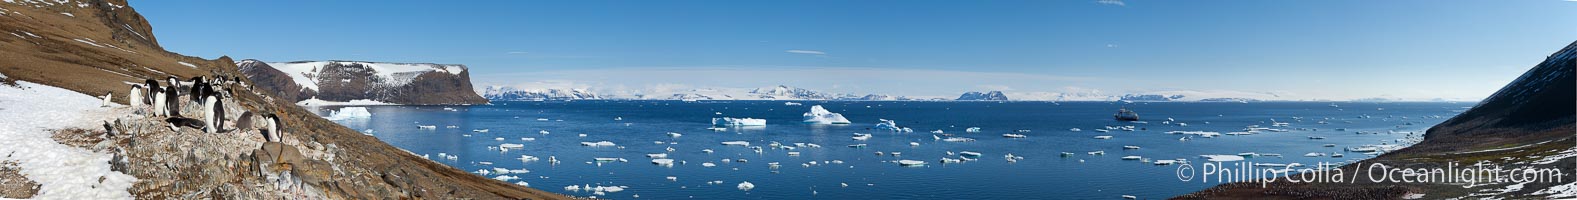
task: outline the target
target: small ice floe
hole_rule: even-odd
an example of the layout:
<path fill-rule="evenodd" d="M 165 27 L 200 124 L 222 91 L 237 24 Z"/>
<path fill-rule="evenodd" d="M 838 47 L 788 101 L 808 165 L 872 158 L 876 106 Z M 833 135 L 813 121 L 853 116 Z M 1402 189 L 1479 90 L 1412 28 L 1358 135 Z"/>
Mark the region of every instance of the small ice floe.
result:
<path fill-rule="evenodd" d="M 977 158 L 982 156 L 982 154 L 977 152 L 967 151 L 962 151 L 958 153 L 963 157 Z"/>
<path fill-rule="evenodd" d="M 669 133 L 665 133 L 671 137 L 676 138 L 683 136 L 682 135 L 682 134 L 675 132 L 667 132 Z"/>
<path fill-rule="evenodd" d="M 1074 132 L 1078 132 L 1082 131 L 1081 129 L 1077 128 L 1070 128 L 1069 131 Z"/>
<path fill-rule="evenodd" d="M 612 146 L 616 145 L 612 142 L 608 141 L 601 141 L 597 142 L 581 142 L 582 147 L 583 146 L 598 147 Z"/>
<path fill-rule="evenodd" d="M 1024 138 L 1028 137 L 1026 135 L 1018 134 L 1003 134 L 1002 136 L 1006 138 Z"/>
<path fill-rule="evenodd" d="M 1155 165 L 1169 165 L 1179 162 L 1176 160 L 1157 160 L 1152 163 Z"/>
<path fill-rule="evenodd" d="M 1133 195 L 1121 195 L 1122 198 L 1127 199 L 1137 199 L 1137 197 Z"/>
<path fill-rule="evenodd" d="M 1123 160 L 1138 160 L 1142 158 L 1141 156 L 1125 156 L 1120 158 Z"/>
<path fill-rule="evenodd" d="M 511 148 L 516 149 L 523 148 L 524 146 L 523 144 L 505 143 L 499 145 L 499 148 Z"/>
<path fill-rule="evenodd" d="M 502 141 L 505 139 L 501 137 L 497 137 L 496 139 L 495 137 L 495 141 Z"/>
<path fill-rule="evenodd" d="M 526 137 L 528 138 L 520 138 L 520 140 L 525 141 L 535 141 L 536 139 L 537 138 L 532 138 Z"/>
<path fill-rule="evenodd" d="M 976 133 L 981 132 L 981 128 L 979 127 L 968 127 L 970 128 L 966 128 L 966 133 Z"/>
<path fill-rule="evenodd" d="M 578 134 L 578 137 L 586 137 L 589 135 L 585 134 Z"/>
<path fill-rule="evenodd" d="M 853 148 L 864 148 L 868 146 L 867 144 L 863 144 L 863 143 L 861 144 L 847 145 L 848 147 Z"/>
<path fill-rule="evenodd" d="M 910 144 L 909 142 L 910 146 L 920 146 L 920 143 L 916 142 L 910 142 Z"/>
<path fill-rule="evenodd" d="M 943 139 L 940 141 L 951 142 L 971 142 L 976 140 L 971 138 L 957 137 L 950 137 L 948 138 Z"/>
<path fill-rule="evenodd" d="M 912 160 L 900 160 L 896 162 L 901 166 L 915 167 L 916 166 L 922 166 L 926 165 L 926 161 Z"/>
<path fill-rule="evenodd" d="M 944 134 L 946 133 L 942 130 L 939 129 L 937 130 L 930 131 L 930 133 L 935 134 Z"/>
<path fill-rule="evenodd" d="M 831 112 L 819 105 L 811 106 L 811 110 L 803 114 L 803 123 L 820 124 L 850 124 L 850 121 L 840 114 Z"/>
<path fill-rule="evenodd" d="M 628 162 L 626 159 L 622 158 L 602 157 L 598 157 L 593 159 L 598 162 L 616 162 L 614 161 L 621 162 Z"/>
<path fill-rule="evenodd" d="M 517 185 L 529 187 L 530 186 L 529 183 L 528 183 L 524 181 L 520 181 L 515 183 Z"/>
<path fill-rule="evenodd" d="M 1073 153 L 1071 152 L 1061 152 L 1060 155 L 1062 157 L 1070 157 L 1076 154 Z"/>
<path fill-rule="evenodd" d="M 490 165 L 494 164 L 491 162 L 483 161 L 481 162 L 477 162 L 477 164 L 482 165 Z"/>
<path fill-rule="evenodd" d="M 472 132 L 481 133 L 486 133 L 490 131 L 489 129 L 473 129 Z"/>
<path fill-rule="evenodd" d="M 1324 153 L 1313 152 L 1303 155 L 1306 157 L 1323 157 L 1327 155 Z"/>
<path fill-rule="evenodd" d="M 788 152 L 787 155 L 790 156 L 800 156 L 800 152 Z"/>
<path fill-rule="evenodd" d="M 1307 138 L 1312 140 L 1325 139 L 1325 137 L 1317 136 L 1308 136 Z"/>
<path fill-rule="evenodd" d="M 545 130 L 539 130 L 539 132 L 538 133 L 542 135 L 546 135 L 550 134 L 550 132 Z"/>
<path fill-rule="evenodd" d="M 536 118 L 538 119 L 534 119 L 537 121 L 551 121 L 547 118 Z"/>
<path fill-rule="evenodd" d="M 418 125 L 418 129 L 427 130 L 434 130 L 438 127 L 434 125 Z"/>
<path fill-rule="evenodd" d="M 1233 155 L 1201 155 L 1201 157 L 1205 158 L 1209 161 L 1214 162 L 1226 162 L 1241 161 L 1245 159 L 1243 156 Z"/>
<path fill-rule="evenodd" d="M 665 142 L 659 141 L 653 141 L 654 144 L 665 144 Z"/>
<path fill-rule="evenodd" d="M 658 165 L 665 166 L 669 166 L 673 165 L 674 161 L 673 159 L 661 158 L 657 159 L 655 159 L 651 160 L 652 163 Z"/>
<path fill-rule="evenodd" d="M 715 152 L 713 151 L 715 150 L 710 149 L 703 149 L 702 152 L 710 154 Z"/>
<path fill-rule="evenodd" d="M 521 162 L 528 162 L 535 161 L 539 160 L 539 158 L 534 156 L 526 155 L 521 155 L 521 157 L 516 159 L 523 161 Z"/>
<path fill-rule="evenodd" d="M 1106 153 L 1103 151 L 1093 151 L 1091 152 L 1087 152 L 1088 155 L 1103 155 Z"/>
<path fill-rule="evenodd" d="M 1193 135 L 1197 135 L 1206 138 L 1212 138 L 1221 135 L 1219 132 L 1201 131 L 1168 131 L 1167 134 L 1176 134 Z"/>
<path fill-rule="evenodd" d="M 493 178 L 493 179 L 501 181 L 508 181 L 512 180 L 519 179 L 519 177 L 510 175 L 501 175 Z"/>
<path fill-rule="evenodd" d="M 1343 157 L 1343 154 L 1337 153 L 1332 153 L 1330 156 L 1333 158 L 1339 158 Z"/>
<path fill-rule="evenodd" d="M 705 167 L 715 167 L 716 165 L 715 163 L 709 162 L 706 162 L 702 163 L 702 166 Z"/>
<path fill-rule="evenodd" d="M 893 156 L 901 156 L 902 152 L 891 152 L 889 153 Z"/>
<path fill-rule="evenodd" d="M 454 125 L 447 125 L 449 126 L 445 126 L 445 128 L 452 129 L 459 128 L 458 126 Z"/>
<path fill-rule="evenodd" d="M 484 169 L 479 169 L 476 171 L 472 173 L 475 173 L 481 175 L 486 176 L 492 173 L 491 172 L 491 171 Z"/>
<path fill-rule="evenodd" d="M 755 185 L 747 181 L 745 181 L 743 182 L 738 184 L 737 187 L 737 188 L 741 190 L 748 191 L 754 188 L 756 186 Z"/>
<path fill-rule="evenodd" d="M 720 132 L 727 131 L 727 128 L 721 127 L 709 127 L 708 130 L 711 130 L 715 132 Z"/>
<path fill-rule="evenodd" d="M 867 140 L 871 138 L 873 136 L 870 134 L 866 134 L 854 133 L 854 136 L 851 138 L 854 140 Z"/>
<path fill-rule="evenodd" d="M 1105 129 L 1097 129 L 1094 131 L 1101 132 L 1109 132 L 1109 130 Z"/>
<path fill-rule="evenodd" d="M 722 142 L 720 143 L 724 145 L 735 146 L 749 146 L 750 144 L 750 142 L 744 141 L 727 141 L 726 142 Z"/>
<path fill-rule="evenodd" d="M 1094 139 L 1110 139 L 1114 136 L 1103 135 L 1101 136 L 1094 136 Z"/>
<path fill-rule="evenodd" d="M 1140 149 L 1140 147 L 1139 146 L 1135 146 L 1129 145 L 1127 146 L 1123 146 L 1123 149 Z"/>
<path fill-rule="evenodd" d="M 621 117 L 616 117 L 612 120 L 617 121 L 621 121 L 624 119 Z"/>
<path fill-rule="evenodd" d="M 766 126 L 766 119 L 746 118 L 739 118 L 723 117 L 721 118 L 712 118 L 712 124 L 715 126 Z"/>
<path fill-rule="evenodd" d="M 677 181 L 677 177 L 673 176 L 667 176 L 666 179 L 670 181 Z"/>
<path fill-rule="evenodd" d="M 1013 155 L 1012 153 L 1008 153 L 1004 155 L 1004 158 L 1009 162 L 1016 162 L 1019 160 L 1023 160 L 1024 158 L 1025 157 Z"/>
<path fill-rule="evenodd" d="M 654 153 L 650 154 L 647 154 L 647 157 L 650 158 L 667 158 L 668 156 L 668 154 L 664 153 Z"/>
<path fill-rule="evenodd" d="M 793 102 L 784 102 L 784 105 L 787 106 L 798 106 L 802 105 L 801 103 Z"/>
<path fill-rule="evenodd" d="M 671 147 L 666 147 L 665 150 L 669 152 L 677 151 L 676 150 L 676 149 L 670 146 Z"/>

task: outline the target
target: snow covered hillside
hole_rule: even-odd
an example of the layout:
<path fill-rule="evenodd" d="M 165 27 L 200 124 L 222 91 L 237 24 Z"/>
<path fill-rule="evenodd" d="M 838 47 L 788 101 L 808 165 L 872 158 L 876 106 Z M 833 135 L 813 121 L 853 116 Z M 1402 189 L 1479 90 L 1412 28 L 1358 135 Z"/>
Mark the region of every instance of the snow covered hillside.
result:
<path fill-rule="evenodd" d="M 475 104 L 486 103 L 486 100 L 472 92 L 467 68 L 463 65 L 418 63 L 399 63 L 348 61 L 309 61 L 287 62 L 266 62 L 250 59 L 236 62 L 249 77 L 259 82 L 259 86 L 281 93 L 282 97 L 288 98 L 293 101 L 316 99 L 329 102 L 344 102 L 361 101 L 384 102 L 396 104 Z"/>

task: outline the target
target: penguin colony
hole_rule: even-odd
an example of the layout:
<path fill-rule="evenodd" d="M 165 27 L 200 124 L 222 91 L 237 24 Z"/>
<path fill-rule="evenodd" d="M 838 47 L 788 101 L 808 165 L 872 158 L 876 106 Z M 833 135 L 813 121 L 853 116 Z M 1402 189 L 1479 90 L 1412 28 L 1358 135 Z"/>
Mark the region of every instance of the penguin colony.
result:
<path fill-rule="evenodd" d="M 154 79 L 147 79 L 142 83 L 132 85 L 128 94 L 128 103 L 135 113 L 153 117 L 164 117 L 164 122 L 173 132 L 185 127 L 200 130 L 206 133 L 219 133 L 235 131 L 247 131 L 255 129 L 270 142 L 279 142 L 283 134 L 278 116 L 273 114 L 257 114 L 247 111 L 242 111 L 240 118 L 233 121 L 235 125 L 234 129 L 227 129 L 226 124 L 232 120 L 226 117 L 225 99 L 231 96 L 234 91 L 231 87 L 237 85 L 248 87 L 244 83 L 236 82 L 234 78 L 219 76 L 210 78 L 205 76 L 192 77 L 188 82 L 181 82 L 176 76 L 166 77 L 162 84 Z M 252 118 L 260 116 L 266 125 L 262 127 L 254 127 Z M 106 103 L 114 93 L 105 95 Z M 182 111 L 186 111 L 194 116 L 184 116 Z"/>

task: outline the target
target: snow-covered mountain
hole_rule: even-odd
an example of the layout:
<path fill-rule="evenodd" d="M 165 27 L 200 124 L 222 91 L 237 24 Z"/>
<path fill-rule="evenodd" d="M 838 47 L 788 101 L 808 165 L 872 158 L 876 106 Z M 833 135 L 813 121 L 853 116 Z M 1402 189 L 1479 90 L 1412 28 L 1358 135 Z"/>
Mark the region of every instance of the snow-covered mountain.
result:
<path fill-rule="evenodd" d="M 971 91 L 972 92 L 967 92 L 961 95 L 955 100 L 966 101 L 1004 101 L 1009 100 L 1007 96 L 1000 91 L 992 91 L 984 93 Z"/>
<path fill-rule="evenodd" d="M 367 100 L 399 104 L 480 104 L 488 102 L 472 90 L 467 68 L 463 65 L 451 64 L 371 62 L 357 61 L 320 61 L 270 62 L 248 59 L 236 63 L 249 78 L 259 79 L 259 87 L 280 93 L 280 97 L 294 102 L 311 99 L 338 102 L 347 102 L 355 100 Z"/>
<path fill-rule="evenodd" d="M 597 94 L 588 90 L 579 88 L 567 89 L 545 88 L 533 88 L 527 89 L 504 86 L 489 86 L 483 91 L 482 95 L 489 100 L 496 101 L 516 101 L 539 100 L 573 100 L 596 99 L 604 99 Z"/>
<path fill-rule="evenodd" d="M 807 89 L 779 85 L 774 87 L 758 88 L 749 92 L 749 94 L 754 95 L 761 99 L 784 99 L 807 100 L 833 100 L 840 95 L 823 93 Z"/>

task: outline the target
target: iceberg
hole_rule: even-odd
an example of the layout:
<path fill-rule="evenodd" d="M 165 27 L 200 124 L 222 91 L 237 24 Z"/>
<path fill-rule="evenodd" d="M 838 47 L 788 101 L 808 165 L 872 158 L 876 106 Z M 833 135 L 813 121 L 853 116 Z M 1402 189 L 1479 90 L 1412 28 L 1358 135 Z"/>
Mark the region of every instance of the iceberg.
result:
<path fill-rule="evenodd" d="M 522 148 L 525 146 L 522 144 L 505 143 L 500 145 L 499 144 L 499 148 L 513 148 L 517 149 Z"/>
<path fill-rule="evenodd" d="M 721 142 L 721 144 L 726 145 L 748 146 L 750 145 L 750 143 L 746 141 L 729 141 L 725 142 Z"/>
<path fill-rule="evenodd" d="M 722 118 L 712 118 L 712 122 L 714 126 L 766 126 L 766 119 L 744 118 L 736 118 L 724 117 Z"/>
<path fill-rule="evenodd" d="M 911 160 L 900 160 L 896 162 L 902 166 L 923 166 L 927 163 L 925 161 Z"/>
<path fill-rule="evenodd" d="M 335 111 L 331 111 L 330 115 L 324 118 L 334 121 L 346 120 L 355 119 L 368 119 L 371 115 L 365 107 L 345 107 Z"/>
<path fill-rule="evenodd" d="M 897 126 L 894 120 L 879 119 L 880 122 L 872 129 L 878 130 L 882 130 L 896 132 L 912 132 L 912 129 Z"/>
<path fill-rule="evenodd" d="M 1241 161 L 1245 159 L 1243 156 L 1233 155 L 1201 155 L 1201 157 L 1205 158 L 1209 161 L 1214 162 L 1224 162 Z"/>
<path fill-rule="evenodd" d="M 747 191 L 754 188 L 755 187 L 754 184 L 751 183 L 747 181 L 746 181 L 737 185 L 737 187 L 738 189 Z"/>
<path fill-rule="evenodd" d="M 803 123 L 822 124 L 848 124 L 852 123 L 839 113 L 830 112 L 819 105 L 815 105 L 811 107 L 810 111 L 803 114 L 804 119 Z"/>

